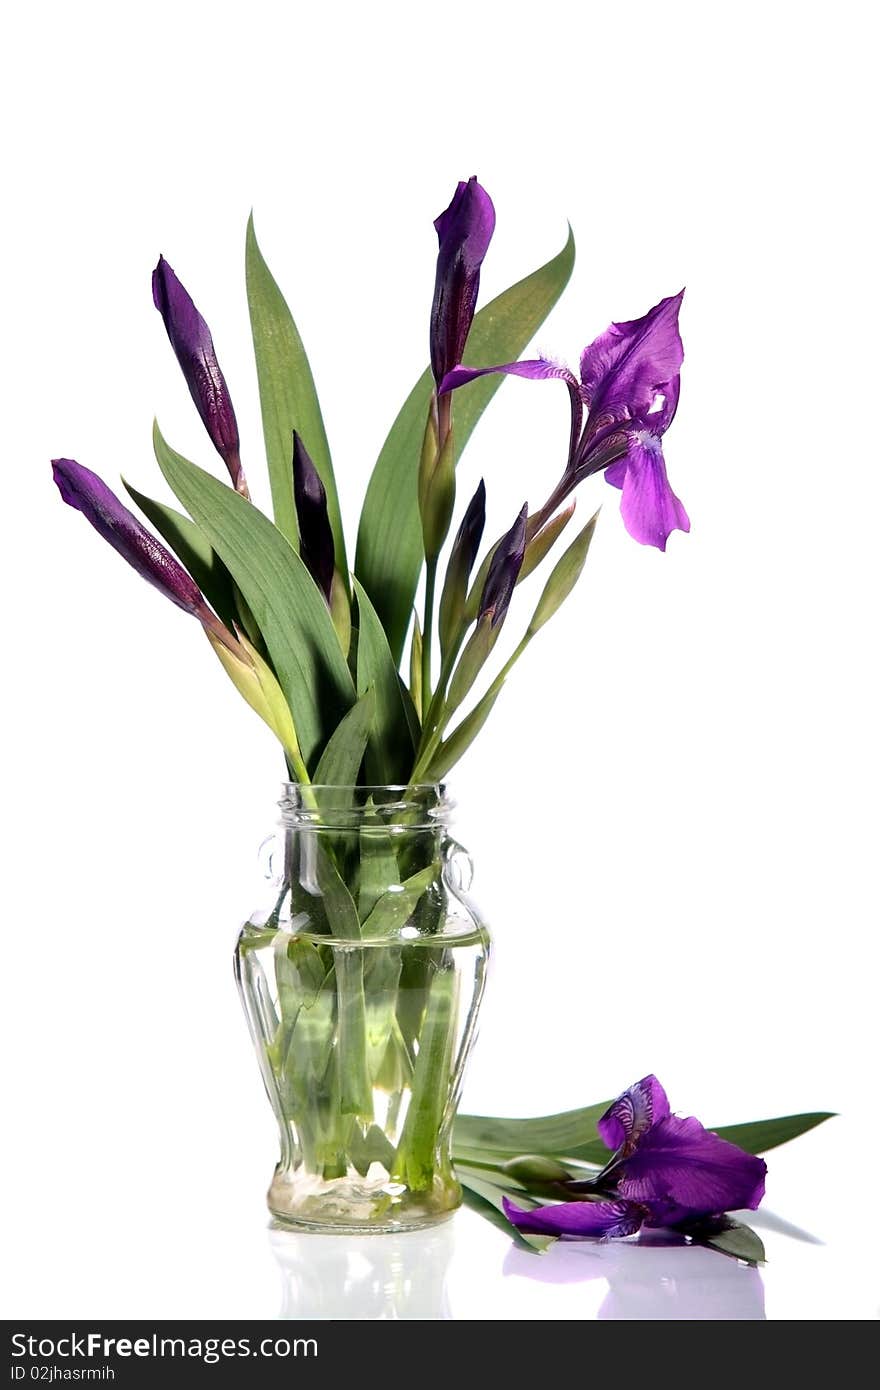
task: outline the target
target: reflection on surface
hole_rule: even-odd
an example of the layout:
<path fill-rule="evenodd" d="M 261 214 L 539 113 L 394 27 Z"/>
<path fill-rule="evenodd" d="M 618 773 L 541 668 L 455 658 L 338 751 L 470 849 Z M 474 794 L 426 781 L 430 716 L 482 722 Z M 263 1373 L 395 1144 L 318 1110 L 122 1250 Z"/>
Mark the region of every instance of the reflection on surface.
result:
<path fill-rule="evenodd" d="M 504 1262 L 504 1275 L 537 1279 L 546 1283 L 566 1283 L 603 1279 L 609 1288 L 598 1314 L 600 1320 L 765 1320 L 764 1289 L 759 1270 L 707 1249 L 686 1245 L 672 1237 L 646 1233 L 634 1241 L 584 1242 L 559 1242 L 540 1257 L 512 1246 Z"/>
<path fill-rule="evenodd" d="M 281 1319 L 434 1320 L 451 1318 L 445 1284 L 455 1236 L 452 1221 L 427 1230 L 394 1234 L 348 1236 L 344 1235 L 303 1234 L 272 1227 L 269 1234 L 271 1247 L 282 1274 Z"/>
<path fill-rule="evenodd" d="M 645 1232 L 636 1240 L 600 1242 L 561 1241 L 539 1256 L 495 1238 L 473 1245 L 465 1228 L 451 1279 L 447 1279 L 455 1244 L 455 1220 L 424 1231 L 357 1236 L 301 1233 L 270 1227 L 269 1243 L 282 1276 L 281 1319 L 436 1320 L 472 1316 L 484 1279 L 500 1293 L 504 1285 L 498 1276 L 545 1285 L 569 1285 L 564 1315 L 605 1320 L 765 1320 L 764 1289 L 760 1271 L 716 1252 L 686 1244 L 672 1233 Z M 492 1295 L 501 1317 L 522 1315 L 522 1298 Z M 573 1311 L 571 1285 L 584 1284 L 582 1312 L 577 1294 Z"/>

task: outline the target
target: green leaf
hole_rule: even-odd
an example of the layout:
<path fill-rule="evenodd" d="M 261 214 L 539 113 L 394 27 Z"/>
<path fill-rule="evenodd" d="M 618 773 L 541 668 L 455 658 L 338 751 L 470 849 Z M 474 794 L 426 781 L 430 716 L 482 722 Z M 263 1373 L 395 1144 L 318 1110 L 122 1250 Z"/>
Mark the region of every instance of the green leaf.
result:
<path fill-rule="evenodd" d="M 228 486 L 180 456 L 166 444 L 156 424 L 154 428 L 154 446 L 158 463 L 169 485 L 226 566 L 243 595 L 262 634 L 293 717 L 303 759 L 310 767 L 329 734 L 355 701 L 355 691 L 326 604 L 303 563 L 279 530 L 256 508 Z"/>
<path fill-rule="evenodd" d="M 197 584 L 222 621 L 229 626 L 238 620 L 233 584 L 229 573 L 208 541 L 194 522 L 174 509 L 139 492 L 123 477 L 122 482 L 129 495 L 171 548 Z"/>
<path fill-rule="evenodd" d="M 529 626 L 529 633 L 534 634 L 555 614 L 572 591 L 583 570 L 598 518 L 598 510 L 563 554 L 549 576 Z"/>
<path fill-rule="evenodd" d="M 453 672 L 447 693 L 443 701 L 442 715 L 444 722 L 449 719 L 467 697 L 494 648 L 502 626 L 494 627 L 492 614 L 487 612 L 481 617 L 463 649 Z"/>
<path fill-rule="evenodd" d="M 357 784 L 359 772 L 375 716 L 375 692 L 372 686 L 367 688 L 341 721 L 329 739 L 316 768 L 313 779 L 316 785 L 328 787 L 349 787 Z M 326 809 L 325 799 L 322 795 L 321 808 Z"/>
<path fill-rule="evenodd" d="M 356 906 L 349 890 L 333 858 L 331 850 L 316 837 L 316 866 L 318 883 L 323 899 L 323 905 L 332 934 L 336 938 L 347 941 L 358 941 L 362 935 Z"/>
<path fill-rule="evenodd" d="M 719 1136 L 752 1154 L 762 1154 L 807 1132 L 829 1119 L 835 1117 L 833 1112 L 811 1112 L 716 1128 L 714 1130 Z"/>
<path fill-rule="evenodd" d="M 595 1164 L 600 1167 L 606 1163 L 610 1155 L 608 1149 L 600 1139 L 597 1137 L 593 1139 L 574 1146 L 566 1152 L 566 1156 L 583 1163 Z"/>
<path fill-rule="evenodd" d="M 394 839 L 385 824 L 364 822 L 360 831 L 360 878 L 358 903 L 361 920 L 366 921 L 378 901 L 385 893 L 389 884 L 399 882 L 399 867 L 394 848 Z"/>
<path fill-rule="evenodd" d="M 328 442 L 310 365 L 293 317 L 260 252 L 251 215 L 248 222 L 246 242 L 246 273 L 248 298 L 258 378 L 266 450 L 276 525 L 294 546 L 298 538 L 292 480 L 292 439 L 294 428 L 299 433 L 326 489 L 329 518 L 334 536 L 337 569 L 346 577 L 347 567 L 339 503 Z"/>
<path fill-rule="evenodd" d="M 764 1263 L 766 1258 L 765 1249 L 761 1238 L 751 1227 L 728 1218 L 720 1228 L 704 1235 L 694 1234 L 693 1238 L 696 1243 L 746 1262 L 753 1266 Z"/>
<path fill-rule="evenodd" d="M 405 924 L 423 895 L 437 879 L 437 868 L 433 863 L 405 880 L 395 888 L 383 893 L 374 906 L 362 926 L 362 935 L 365 939 L 395 935 Z"/>
<path fill-rule="evenodd" d="M 576 1157 L 574 1150 L 583 1140 L 597 1136 L 596 1124 L 612 1102 L 606 1101 L 585 1108 L 535 1118 L 513 1119 L 466 1115 L 459 1115 L 454 1125 L 454 1144 L 477 1149 L 483 1148 L 518 1155 L 529 1153 Z"/>
<path fill-rule="evenodd" d="M 454 1124 L 454 1148 L 516 1154 L 529 1153 L 543 1154 L 601 1165 L 607 1161 L 610 1153 L 598 1135 L 597 1122 L 611 1103 L 607 1101 L 596 1105 L 543 1117 L 515 1119 L 460 1115 Z M 716 1134 L 750 1153 L 760 1154 L 799 1136 L 834 1116 L 829 1112 L 814 1112 L 715 1128 Z"/>
<path fill-rule="evenodd" d="M 517 587 L 540 565 L 570 521 L 574 513 L 576 500 L 572 499 L 569 505 L 550 519 L 545 525 L 526 545 L 523 562 L 516 580 Z"/>
<path fill-rule="evenodd" d="M 512 1187 L 508 1189 L 502 1188 L 474 1172 L 457 1167 L 456 1173 L 462 1185 L 465 1204 L 482 1216 L 519 1246 L 536 1254 L 544 1253 L 555 1241 L 555 1237 L 521 1233 L 509 1221 L 503 1209 L 503 1199 L 505 1195 L 517 1201 L 518 1205 L 529 1207 L 537 1205 L 523 1193 Z"/>
<path fill-rule="evenodd" d="M 414 751 L 410 725 L 399 676 L 386 636 L 372 603 L 360 583 L 355 579 L 355 589 L 358 607 L 357 685 L 359 693 L 372 685 L 376 692 L 376 715 L 367 754 L 367 775 L 375 785 L 388 785 L 405 782 L 411 770 Z"/>
<path fill-rule="evenodd" d="M 424 556 L 417 492 L 417 479 L 425 421 L 433 383 L 429 369 L 416 384 L 399 413 L 384 444 L 369 484 L 360 521 L 355 569 L 374 604 L 385 629 L 395 664 L 400 658 Z M 517 359 L 561 295 L 571 275 L 575 252 L 571 231 L 567 243 L 556 257 L 489 303 L 475 316 L 464 357 L 465 365 L 489 365 Z M 455 450 L 459 458 L 486 406 L 505 378 L 487 375 L 455 395 Z"/>
<path fill-rule="evenodd" d="M 423 647 L 421 630 L 417 613 L 413 614 L 413 627 L 411 639 L 410 666 L 410 682 L 411 696 L 416 714 L 420 722 L 424 715 L 422 693 L 422 655 Z"/>
<path fill-rule="evenodd" d="M 365 1177 L 371 1164 L 377 1161 L 389 1169 L 393 1162 L 395 1150 L 382 1129 L 373 1123 L 364 1134 L 360 1126 L 353 1126 L 353 1133 L 348 1145 L 348 1154 L 361 1176 Z"/>
<path fill-rule="evenodd" d="M 432 757 L 425 776 L 428 781 L 441 781 L 464 754 L 481 731 L 487 720 L 501 692 L 503 681 L 496 686 L 491 687 L 476 705 L 439 746 Z"/>

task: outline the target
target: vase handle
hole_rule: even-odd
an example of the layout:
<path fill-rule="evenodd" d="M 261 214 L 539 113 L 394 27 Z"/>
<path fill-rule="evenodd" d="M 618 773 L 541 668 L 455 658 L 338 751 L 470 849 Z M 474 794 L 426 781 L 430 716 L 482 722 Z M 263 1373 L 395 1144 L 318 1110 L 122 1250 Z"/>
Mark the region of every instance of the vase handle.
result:
<path fill-rule="evenodd" d="M 283 874 L 280 870 L 279 865 L 283 865 L 283 849 L 280 838 L 277 834 L 272 834 L 261 843 L 258 850 L 258 863 L 263 877 L 275 887 L 280 887 L 283 881 Z"/>
<path fill-rule="evenodd" d="M 454 892 L 466 893 L 470 890 L 473 880 L 474 868 L 471 856 L 463 846 L 453 839 L 446 839 L 444 846 L 443 856 L 444 860 L 444 876 Z"/>

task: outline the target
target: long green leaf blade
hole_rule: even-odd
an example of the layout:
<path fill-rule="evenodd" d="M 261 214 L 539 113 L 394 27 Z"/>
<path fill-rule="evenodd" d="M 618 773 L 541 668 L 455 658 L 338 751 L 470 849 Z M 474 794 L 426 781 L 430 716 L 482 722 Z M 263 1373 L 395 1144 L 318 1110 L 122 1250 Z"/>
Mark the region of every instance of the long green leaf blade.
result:
<path fill-rule="evenodd" d="M 355 568 L 385 627 L 395 664 L 400 660 L 423 559 L 423 547 L 417 495 L 417 472 L 426 416 L 433 383 L 428 369 L 417 382 L 394 422 L 377 461 L 367 491 L 359 529 Z M 517 359 L 560 297 L 572 273 L 575 251 L 571 231 L 567 243 L 557 256 L 493 300 L 476 315 L 463 361 L 469 365 L 488 365 Z M 460 392 L 455 404 L 455 436 L 457 457 L 461 455 L 479 419 L 504 378 L 487 375 Z"/>
<path fill-rule="evenodd" d="M 292 712 L 302 756 L 309 767 L 328 737 L 355 700 L 353 684 L 325 602 L 298 555 L 278 529 L 260 511 L 231 488 L 176 453 L 166 443 L 156 425 L 154 429 L 154 446 L 159 466 L 171 488 L 223 562 L 240 589 L 262 633 L 280 684 Z"/>
<path fill-rule="evenodd" d="M 361 921 L 365 923 L 376 904 L 386 893 L 388 885 L 398 883 L 400 872 L 394 846 L 394 839 L 387 827 L 379 822 L 373 823 L 368 820 L 360 828 L 360 876 L 358 906 Z"/>
<path fill-rule="evenodd" d="M 292 490 L 292 437 L 294 429 L 299 433 L 326 489 L 329 518 L 334 536 L 337 568 L 343 576 L 348 575 L 339 502 L 328 442 L 312 373 L 299 332 L 286 302 L 259 249 L 251 216 L 248 222 L 246 242 L 246 269 L 247 289 L 257 369 L 266 450 L 276 525 L 294 546 L 299 538 Z"/>
<path fill-rule="evenodd" d="M 571 593 L 583 570 L 599 515 L 598 510 L 563 554 L 549 576 L 529 626 L 529 633 L 534 634 L 555 614 Z"/>
<path fill-rule="evenodd" d="M 380 621 L 368 596 L 359 582 L 355 580 L 358 614 L 357 684 L 359 693 L 373 685 L 376 692 L 376 715 L 367 754 L 367 774 L 375 785 L 394 784 L 407 780 L 412 769 L 414 749 L 410 724 L 399 675 Z"/>
<path fill-rule="evenodd" d="M 471 711 L 439 745 L 431 760 L 425 776 L 428 781 L 440 782 L 464 754 L 482 730 L 503 688 L 503 681 L 496 687 L 490 688 Z"/>
<path fill-rule="evenodd" d="M 129 495 L 171 548 L 195 581 L 210 604 L 227 625 L 238 620 L 232 581 L 228 571 L 202 532 L 190 518 L 163 503 L 156 501 L 141 493 L 123 478 L 122 482 Z"/>
<path fill-rule="evenodd" d="M 583 1108 L 542 1117 L 515 1119 L 460 1115 L 454 1123 L 454 1148 L 513 1154 L 538 1153 L 602 1164 L 610 1157 L 607 1148 L 599 1137 L 596 1125 L 611 1101 Z M 831 1112 L 813 1112 L 714 1128 L 714 1133 L 752 1154 L 760 1154 L 800 1136 L 833 1116 Z"/>
<path fill-rule="evenodd" d="M 555 1241 L 555 1237 L 520 1232 L 509 1221 L 503 1209 L 503 1197 L 507 1196 L 521 1206 L 531 1208 L 537 1205 L 528 1195 L 512 1186 L 508 1188 L 501 1187 L 476 1172 L 457 1166 L 456 1173 L 463 1187 L 465 1203 L 521 1247 L 535 1253 L 544 1253 Z"/>
<path fill-rule="evenodd" d="M 834 1116 L 832 1112 L 812 1112 L 715 1128 L 714 1133 L 752 1154 L 762 1154 L 806 1133 Z"/>
<path fill-rule="evenodd" d="M 754 1267 L 765 1262 L 766 1256 L 763 1243 L 759 1235 L 748 1225 L 728 1218 L 717 1230 L 703 1236 L 694 1235 L 696 1242 L 724 1254 L 746 1262 Z"/>
<path fill-rule="evenodd" d="M 323 752 L 314 773 L 314 784 L 324 787 L 353 787 L 356 783 L 375 716 L 375 690 L 371 687 L 365 690 L 334 731 Z M 326 792 L 321 797 L 321 808 L 326 810 Z"/>
<path fill-rule="evenodd" d="M 461 1115 L 456 1120 L 454 1130 L 454 1146 L 460 1145 L 475 1149 L 483 1148 L 513 1154 L 539 1153 L 548 1154 L 571 1154 L 573 1147 L 597 1135 L 596 1124 L 612 1102 L 606 1101 L 588 1107 L 541 1117 L 516 1119 Z"/>
<path fill-rule="evenodd" d="M 362 926 L 362 936 L 367 939 L 395 936 L 411 915 L 422 896 L 438 878 L 435 864 L 431 864 L 415 873 L 393 889 L 383 893 L 373 907 Z"/>

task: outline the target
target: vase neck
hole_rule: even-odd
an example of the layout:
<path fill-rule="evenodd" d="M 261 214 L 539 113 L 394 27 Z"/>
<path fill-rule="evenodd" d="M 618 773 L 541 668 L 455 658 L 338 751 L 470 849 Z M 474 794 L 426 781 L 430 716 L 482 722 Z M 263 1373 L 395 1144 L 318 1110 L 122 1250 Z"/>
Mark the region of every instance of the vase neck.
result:
<path fill-rule="evenodd" d="M 355 831 L 363 829 L 384 829 L 399 834 L 407 832 L 431 832 L 439 834 L 448 826 L 452 806 L 441 784 L 421 784 L 413 786 L 346 786 L 285 783 L 280 803 L 282 826 L 291 830 L 306 828 L 331 831 Z"/>

